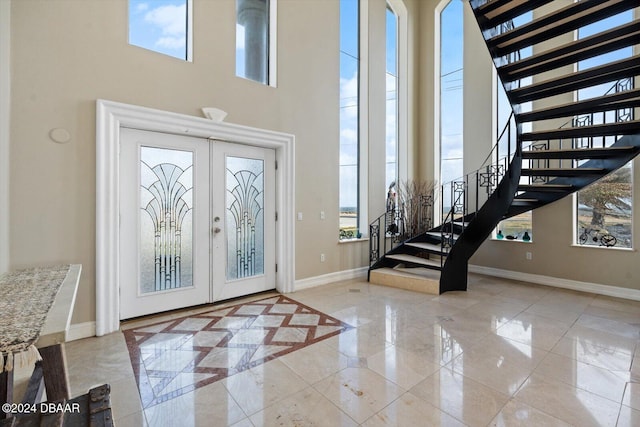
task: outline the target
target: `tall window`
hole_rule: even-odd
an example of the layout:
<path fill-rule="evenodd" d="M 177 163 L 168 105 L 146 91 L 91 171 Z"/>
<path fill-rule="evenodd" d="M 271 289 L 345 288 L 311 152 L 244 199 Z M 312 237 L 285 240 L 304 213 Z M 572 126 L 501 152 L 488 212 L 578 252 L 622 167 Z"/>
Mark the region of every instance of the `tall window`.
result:
<path fill-rule="evenodd" d="M 390 190 L 398 178 L 398 164 L 397 160 L 398 150 L 398 17 L 390 7 L 387 7 L 386 14 L 386 144 L 386 168 L 385 178 L 386 188 Z"/>
<path fill-rule="evenodd" d="M 500 222 L 495 231 L 494 236 L 499 239 L 523 241 L 527 242 L 533 240 L 532 211 L 528 211 Z M 509 123 L 512 108 L 501 80 L 497 77 L 495 99 L 496 99 L 495 130 L 498 137 L 507 137 L 503 132 Z M 519 27 L 529 22 L 534 18 L 531 11 L 501 25 L 500 30 L 507 31 L 515 27 Z M 533 51 L 532 47 L 526 47 L 509 56 L 510 61 L 523 59 L 532 55 Z M 522 87 L 532 84 L 532 77 L 527 77 L 511 83 L 514 87 Z M 508 144 L 500 143 L 498 157 L 502 158 L 508 155 Z M 528 102 L 520 105 L 521 111 L 531 111 L 532 103 Z M 522 132 L 528 132 L 532 130 L 532 123 L 523 123 Z M 521 176 L 519 184 L 529 184 L 529 177 Z M 511 126 L 511 139 L 515 142 L 515 128 Z M 523 167 L 533 167 L 528 160 L 523 160 Z"/>
<path fill-rule="evenodd" d="M 576 198 L 576 244 L 588 246 L 631 248 L 633 240 L 632 235 L 633 218 L 632 214 L 633 198 L 632 161 L 618 170 L 578 192 Z M 584 126 L 634 120 L 634 109 L 630 108 L 578 116 L 573 119 L 573 126 Z M 578 91 L 578 99 L 586 99 L 634 89 L 634 78 L 629 78 Z M 633 18 L 633 11 L 628 11 L 582 28 L 577 32 L 580 39 L 617 26 L 629 23 Z M 604 63 L 629 57 L 633 54 L 632 48 L 628 47 L 580 62 L 578 66 L 582 70 L 598 66 Z M 613 136 L 601 138 L 581 138 L 573 141 L 575 148 L 590 147 L 608 147 L 615 143 L 619 137 Z"/>
<path fill-rule="evenodd" d="M 237 19 L 236 24 L 236 75 L 245 78 L 264 84 L 270 84 L 270 47 L 271 43 L 270 14 L 272 4 L 276 0 L 236 0 Z"/>
<path fill-rule="evenodd" d="M 463 176 L 463 50 L 464 46 L 463 3 L 457 0 L 452 0 L 443 10 L 440 17 L 440 145 L 440 184 L 445 184 Z M 451 197 L 448 191 L 444 191 L 442 203 L 446 211 L 451 205 Z"/>
<path fill-rule="evenodd" d="M 533 237 L 532 228 L 532 211 L 528 211 L 523 213 L 499 222 L 494 235 L 496 239 L 508 241 L 514 240 L 523 241 L 531 241 Z M 501 81 L 498 77 L 497 82 L 496 101 L 496 135 L 500 136 L 508 124 L 512 109 Z M 502 144 L 504 150 L 499 153 L 500 157 L 508 155 L 505 144 Z M 524 176 L 520 178 L 520 184 L 528 184 L 528 177 Z M 526 124 L 527 128 L 530 128 L 530 124 Z"/>
<path fill-rule="evenodd" d="M 151 2 L 147 0 L 129 0 L 129 43 L 133 45 L 188 61 L 192 60 L 191 49 L 191 9 L 192 0 L 155 0 Z"/>
<path fill-rule="evenodd" d="M 359 57 L 359 0 L 340 0 L 340 149 L 339 170 L 340 192 L 339 196 L 340 218 L 340 239 L 357 237 L 358 229 L 359 201 Z"/>

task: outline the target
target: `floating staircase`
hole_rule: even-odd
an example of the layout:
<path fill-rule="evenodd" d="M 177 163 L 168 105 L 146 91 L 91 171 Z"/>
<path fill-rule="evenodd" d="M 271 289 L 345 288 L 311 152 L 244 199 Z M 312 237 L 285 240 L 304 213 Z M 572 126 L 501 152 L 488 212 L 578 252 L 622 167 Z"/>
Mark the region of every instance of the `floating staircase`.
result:
<path fill-rule="evenodd" d="M 638 7 L 638 0 L 584 0 L 569 4 L 551 0 L 471 0 L 470 3 L 513 110 L 510 120 L 481 168 L 454 182 L 445 184 L 441 190 L 441 200 L 450 200 L 451 207 L 442 212 L 440 225 L 408 233 L 404 228 L 403 207 L 383 215 L 370 225 L 370 282 L 436 294 L 454 290 L 466 290 L 469 259 L 491 234 L 500 221 L 554 202 L 579 190 L 622 167 L 640 153 L 640 121 L 634 111 L 640 107 L 640 90 L 635 88 L 635 81 L 640 78 L 640 54 L 613 60 L 587 69 L 566 73 L 567 65 L 578 69 L 578 62 L 640 44 L 640 17 L 581 39 L 545 48 L 540 44 L 559 36 L 570 34 L 583 27 Z M 566 103 L 554 102 L 557 95 L 573 94 L 605 83 L 611 88 L 603 95 Z M 558 121 L 567 123 L 558 127 Z"/>

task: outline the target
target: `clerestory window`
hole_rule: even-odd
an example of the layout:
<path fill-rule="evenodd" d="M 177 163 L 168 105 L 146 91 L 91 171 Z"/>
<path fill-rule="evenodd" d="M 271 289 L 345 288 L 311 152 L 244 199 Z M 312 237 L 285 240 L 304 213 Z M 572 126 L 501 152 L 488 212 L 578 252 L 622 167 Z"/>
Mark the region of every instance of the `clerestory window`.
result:
<path fill-rule="evenodd" d="M 236 0 L 236 76 L 255 81 L 266 85 L 275 86 L 275 74 L 276 4 L 276 0 Z"/>
<path fill-rule="evenodd" d="M 192 0 L 129 0 L 129 44 L 187 61 L 192 61 Z"/>

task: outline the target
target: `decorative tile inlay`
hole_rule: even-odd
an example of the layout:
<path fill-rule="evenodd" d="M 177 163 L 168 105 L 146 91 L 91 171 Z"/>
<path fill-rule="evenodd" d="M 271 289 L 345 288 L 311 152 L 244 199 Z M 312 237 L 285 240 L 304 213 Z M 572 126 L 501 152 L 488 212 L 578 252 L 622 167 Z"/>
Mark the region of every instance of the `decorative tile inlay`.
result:
<path fill-rule="evenodd" d="M 352 328 L 347 324 L 284 296 L 277 296 L 234 306 L 125 330 L 124 332 L 143 407 L 147 408 L 179 396 L 214 382 L 341 333 Z"/>

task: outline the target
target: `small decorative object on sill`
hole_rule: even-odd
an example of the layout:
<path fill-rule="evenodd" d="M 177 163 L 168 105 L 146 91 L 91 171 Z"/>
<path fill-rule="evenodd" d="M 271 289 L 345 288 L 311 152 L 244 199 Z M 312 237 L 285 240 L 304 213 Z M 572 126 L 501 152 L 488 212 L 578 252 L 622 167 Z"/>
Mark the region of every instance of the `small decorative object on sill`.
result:
<path fill-rule="evenodd" d="M 204 116 L 209 119 L 216 122 L 222 122 L 227 115 L 227 112 L 224 111 L 220 109 L 211 107 L 203 107 L 202 110 Z"/>
<path fill-rule="evenodd" d="M 507 235 L 506 238 L 508 240 L 516 240 L 516 236 L 511 235 Z"/>
<path fill-rule="evenodd" d="M 358 239 L 362 238 L 362 233 L 361 233 L 358 231 L 356 235 L 357 240 Z"/>
<path fill-rule="evenodd" d="M 496 236 L 498 240 L 499 238 L 500 240 L 504 239 L 504 234 L 503 236 L 502 230 L 499 230 Z"/>
<path fill-rule="evenodd" d="M 528 235 L 528 231 L 525 231 L 524 236 L 523 234 L 522 240 L 526 242 L 530 242 L 531 240 L 531 238 L 529 234 Z"/>

